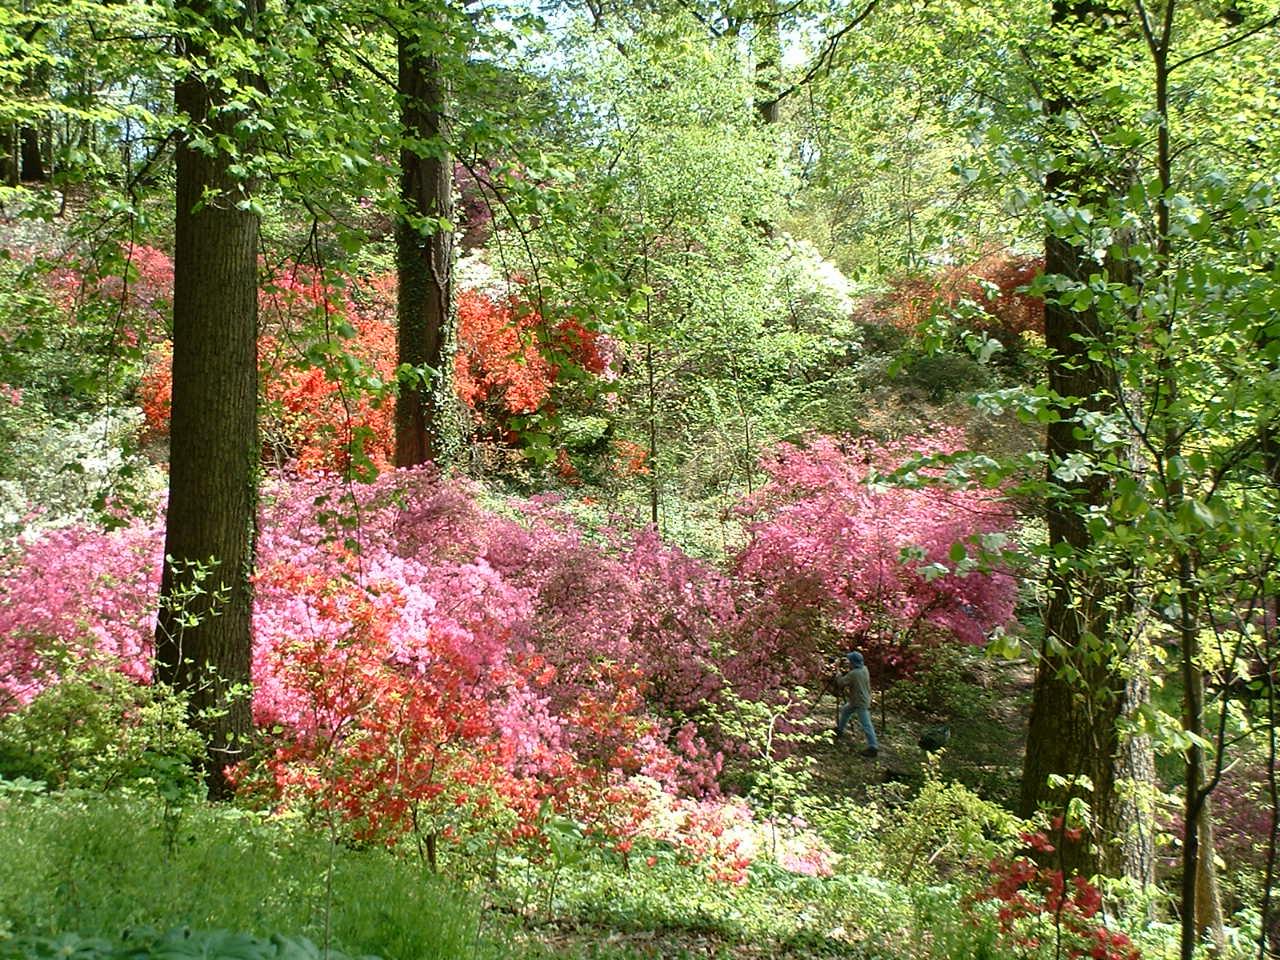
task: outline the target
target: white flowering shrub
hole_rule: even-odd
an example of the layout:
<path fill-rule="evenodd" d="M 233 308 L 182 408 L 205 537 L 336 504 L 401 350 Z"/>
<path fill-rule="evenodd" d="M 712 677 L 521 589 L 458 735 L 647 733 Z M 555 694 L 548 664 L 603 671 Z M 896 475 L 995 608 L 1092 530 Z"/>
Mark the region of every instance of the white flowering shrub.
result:
<path fill-rule="evenodd" d="M 27 529 L 64 525 L 81 520 L 100 519 L 105 515 L 132 511 L 142 504 L 153 504 L 166 487 L 165 473 L 138 452 L 136 441 L 142 422 L 141 412 L 134 408 L 109 408 L 61 419 L 52 416 L 37 402 L 23 402 L 20 394 L 12 389 L 0 397 L 0 537 L 10 538 Z"/>
<path fill-rule="evenodd" d="M 768 308 L 779 322 L 786 323 L 796 330 L 828 335 L 843 339 L 855 336 L 852 316 L 856 291 L 853 283 L 810 242 L 785 236 L 777 240 L 768 268 Z"/>

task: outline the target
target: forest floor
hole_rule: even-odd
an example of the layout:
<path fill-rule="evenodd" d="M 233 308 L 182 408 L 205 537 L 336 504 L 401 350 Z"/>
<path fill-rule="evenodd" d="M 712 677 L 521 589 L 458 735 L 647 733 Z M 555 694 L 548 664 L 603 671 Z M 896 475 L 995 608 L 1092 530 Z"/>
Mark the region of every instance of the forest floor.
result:
<path fill-rule="evenodd" d="M 1035 670 L 1027 660 L 1003 661 L 982 658 L 980 654 L 962 659 L 963 671 L 947 691 L 946 703 L 933 705 L 901 703 L 896 689 L 875 694 L 873 718 L 880 744 L 879 757 L 869 760 L 859 755 L 865 745 L 861 731 L 854 723 L 839 744 L 824 740 L 814 751 L 814 790 L 836 801 L 842 797 L 865 801 L 869 786 L 895 781 L 917 787 L 923 780 L 922 761 L 925 755 L 917 743 L 924 729 L 944 722 L 951 728 L 951 740 L 939 756 L 941 779 L 964 783 L 985 799 L 1015 807 Z M 837 704 L 830 696 L 815 713 L 830 715 L 833 726 Z"/>
<path fill-rule="evenodd" d="M 838 745 L 825 736 L 810 748 L 813 778 L 806 791 L 828 805 L 860 804 L 874 798 L 881 784 L 897 784 L 904 795 L 913 794 L 925 778 L 925 755 L 916 744 L 923 730 L 942 721 L 951 725 L 951 742 L 938 756 L 939 775 L 944 782 L 960 781 L 985 798 L 1015 808 L 1034 676 L 1033 665 L 1026 660 L 1002 661 L 985 658 L 979 650 L 964 650 L 947 659 L 956 668 L 947 682 L 933 684 L 940 703 L 924 706 L 904 702 L 900 690 L 890 689 L 883 714 L 878 694 L 874 721 L 881 741 L 880 756 L 869 760 L 859 755 L 865 744 L 855 723 Z M 820 906 L 807 918 L 808 902 L 784 889 L 743 892 L 737 914 L 699 917 L 697 911 L 669 911 L 645 903 L 643 871 L 634 871 L 634 880 L 621 879 L 615 898 L 607 904 L 585 900 L 560 906 L 549 916 L 532 913 L 517 936 L 528 943 L 533 953 L 543 949 L 554 956 L 598 960 L 692 960 L 696 958 L 807 960 L 820 957 L 865 955 L 859 945 L 868 932 L 831 925 L 829 911 Z M 761 907 L 778 913 L 778 926 L 791 932 L 763 938 L 752 933 L 760 927 L 750 914 Z M 834 724 L 837 702 L 829 695 L 813 710 L 815 715 Z"/>

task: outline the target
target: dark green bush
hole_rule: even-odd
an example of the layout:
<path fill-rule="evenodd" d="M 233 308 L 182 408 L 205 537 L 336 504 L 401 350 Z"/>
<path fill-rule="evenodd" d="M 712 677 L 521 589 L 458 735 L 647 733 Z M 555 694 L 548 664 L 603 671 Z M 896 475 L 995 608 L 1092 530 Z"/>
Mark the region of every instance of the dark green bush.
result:
<path fill-rule="evenodd" d="M 856 325 L 862 345 L 862 353 L 866 356 L 894 356 L 906 346 L 909 336 L 907 331 L 888 323 L 863 322 Z"/>
<path fill-rule="evenodd" d="M 991 381 L 991 370 L 970 357 L 948 353 L 930 353 L 910 358 L 901 367 L 900 375 L 903 383 L 924 392 L 931 402 L 941 403 L 957 395 L 987 387 Z"/>

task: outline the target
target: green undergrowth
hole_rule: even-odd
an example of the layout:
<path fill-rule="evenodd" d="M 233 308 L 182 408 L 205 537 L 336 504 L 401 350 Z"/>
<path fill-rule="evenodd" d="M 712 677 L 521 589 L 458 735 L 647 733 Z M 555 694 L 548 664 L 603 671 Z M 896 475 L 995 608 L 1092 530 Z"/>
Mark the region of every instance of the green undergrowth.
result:
<path fill-rule="evenodd" d="M 810 806 L 805 817 L 830 843 L 830 876 L 794 874 L 762 857 L 731 882 L 664 843 L 639 842 L 627 857 L 596 846 L 523 861 L 515 850 L 471 862 L 462 856 L 436 876 L 412 854 L 334 844 L 301 824 L 225 806 L 194 804 L 180 813 L 153 800 L 81 792 L 47 793 L 29 781 L 0 781 L 0 960 L 398 960 L 511 957 L 622 960 L 699 958 L 803 960 L 825 957 L 888 960 L 1048 960 L 1054 953 L 1044 918 L 1026 932 L 1039 938 L 1037 949 L 1001 937 L 995 915 L 999 905 L 974 896 L 993 880 L 988 863 L 1017 851 L 1020 822 L 959 784 L 939 781 L 934 772 L 917 793 L 886 788 L 867 802 L 836 801 Z M 1146 960 L 1171 957 L 1171 929 L 1147 922 L 1159 905 L 1147 904 L 1107 920 L 1139 941 Z"/>
<path fill-rule="evenodd" d="M 564 873 L 552 908 L 536 910 L 529 920 L 532 930 L 541 931 L 544 942 L 564 944 L 566 951 L 578 956 L 772 958 L 848 957 L 885 960 L 1004 957 L 993 950 L 994 928 L 974 928 L 973 914 L 962 909 L 959 891 L 950 885 L 903 884 L 866 875 L 799 876 L 771 866 L 754 866 L 743 884 L 712 883 L 696 872 L 676 866 L 636 867 L 626 871 L 586 862 Z"/>
<path fill-rule="evenodd" d="M 201 957 L 234 960 L 306 960 L 362 957 L 417 958 L 557 957 L 614 960 L 648 957 L 982 957 L 968 947 L 978 943 L 957 889 L 944 883 L 882 879 L 862 871 L 886 850 L 846 822 L 847 842 L 861 846 L 863 855 L 839 858 L 849 869 L 828 877 L 801 876 L 759 861 L 740 883 L 718 881 L 659 846 L 626 860 L 597 850 L 551 872 L 546 865 L 504 862 L 487 878 L 433 875 L 412 856 L 333 845 L 302 826 L 227 807 L 193 805 L 176 818 L 158 803 L 85 792 L 51 793 L 0 781 L 0 958 L 104 960 Z M 866 821 L 894 846 L 905 841 L 880 823 Z M 918 945 L 925 934 L 933 946 L 922 952 Z"/>
<path fill-rule="evenodd" d="M 177 928 L 248 935 L 270 942 L 271 936 L 305 939 L 353 955 L 374 955 L 391 960 L 506 956 L 510 953 L 482 929 L 479 911 L 454 888 L 412 862 L 380 850 L 333 848 L 321 837 L 297 827 L 232 809 L 192 807 L 175 823 L 153 804 L 88 795 L 26 796 L 0 792 L 0 942 L 38 944 L 68 935 L 83 947 L 73 955 L 111 956 L 103 943 L 85 945 L 79 938 L 97 938 L 119 946 L 126 931 L 171 931 Z M 200 955 L 254 958 L 278 955 L 241 944 L 243 951 L 205 953 Z M 43 956 L 42 949 L 28 949 L 25 956 Z"/>

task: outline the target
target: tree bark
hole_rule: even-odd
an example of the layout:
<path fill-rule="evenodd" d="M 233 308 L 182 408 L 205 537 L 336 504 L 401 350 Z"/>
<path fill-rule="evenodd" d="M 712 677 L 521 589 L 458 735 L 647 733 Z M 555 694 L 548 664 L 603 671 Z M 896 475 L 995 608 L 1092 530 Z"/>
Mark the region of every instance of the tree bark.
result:
<path fill-rule="evenodd" d="M 223 770 L 246 756 L 250 745 L 251 588 L 259 450 L 257 435 L 257 274 L 258 216 L 245 205 L 251 186 L 233 175 L 230 168 L 240 158 L 220 149 L 210 154 L 185 138 L 177 145 L 172 391 L 169 499 L 157 641 L 156 679 L 189 693 L 191 718 L 208 745 L 205 766 L 211 796 L 224 797 L 231 791 Z M 226 95 L 197 69 L 177 81 L 175 107 L 212 140 L 223 136 L 247 149 L 235 126 L 241 115 L 225 108 Z M 219 20 L 207 0 L 188 0 L 180 5 L 218 31 L 250 33 L 256 9 L 254 0 L 249 0 L 234 21 Z M 187 41 L 185 55 L 199 65 L 209 54 L 199 42 Z"/>
<path fill-rule="evenodd" d="M 445 446 L 447 400 L 450 377 L 453 306 L 453 226 L 440 223 L 452 219 L 452 164 L 447 143 L 448 130 L 445 109 L 448 91 L 438 56 L 424 49 L 421 38 L 401 35 L 398 39 L 398 88 L 402 133 L 406 141 L 400 152 L 401 171 L 400 194 L 403 209 L 396 226 L 398 285 L 398 363 L 432 370 L 430 381 L 400 385 L 396 406 L 396 462 L 399 467 L 441 461 Z"/>
<path fill-rule="evenodd" d="M 1210 798 L 1206 796 L 1198 823 L 1198 842 L 1200 853 L 1196 878 L 1196 895 L 1195 924 L 1198 938 L 1201 942 L 1208 934 L 1214 955 L 1221 955 L 1226 948 L 1225 923 L 1220 888 L 1218 883 L 1214 853 L 1216 845 L 1212 820 L 1212 807 Z"/>
<path fill-rule="evenodd" d="M 12 124 L 6 126 L 0 133 L 0 175 L 7 186 L 17 186 L 20 181 L 20 165 L 17 128 Z"/>
<path fill-rule="evenodd" d="M 1148 742 L 1128 741 L 1119 734 L 1119 719 L 1132 714 L 1146 698 L 1141 650 L 1131 642 L 1125 622 L 1131 613 L 1129 576 L 1097 556 L 1086 517 L 1109 500 L 1110 477 L 1098 469 L 1074 481 L 1054 478 L 1053 470 L 1072 456 L 1095 460 L 1090 440 L 1078 433 L 1084 412 L 1113 410 L 1119 386 L 1113 370 L 1095 352 L 1108 336 L 1095 309 L 1074 310 L 1049 298 L 1045 306 L 1048 387 L 1061 398 L 1075 398 L 1047 428 L 1048 478 L 1059 490 L 1048 506 L 1049 561 L 1044 639 L 1038 663 L 1022 783 L 1021 810 L 1027 816 L 1044 806 L 1061 812 L 1075 796 L 1090 804 L 1094 833 L 1075 843 L 1062 834 L 1055 838 L 1062 869 L 1087 876 L 1097 873 L 1130 875 L 1144 884 L 1151 881 L 1154 855 L 1144 788 L 1152 782 L 1154 763 Z M 1059 144 L 1060 161 L 1045 180 L 1046 199 L 1071 206 L 1101 201 L 1094 172 L 1071 166 L 1069 144 Z M 1082 282 L 1101 269 L 1080 247 L 1050 233 L 1045 242 L 1045 274 Z M 1087 0 L 1055 0 L 1053 26 L 1062 30 L 1104 22 L 1097 5 Z M 1052 119 L 1064 118 L 1069 108 L 1066 96 L 1048 103 Z M 1049 775 L 1059 775 L 1072 784 L 1064 790 L 1049 787 Z"/>

